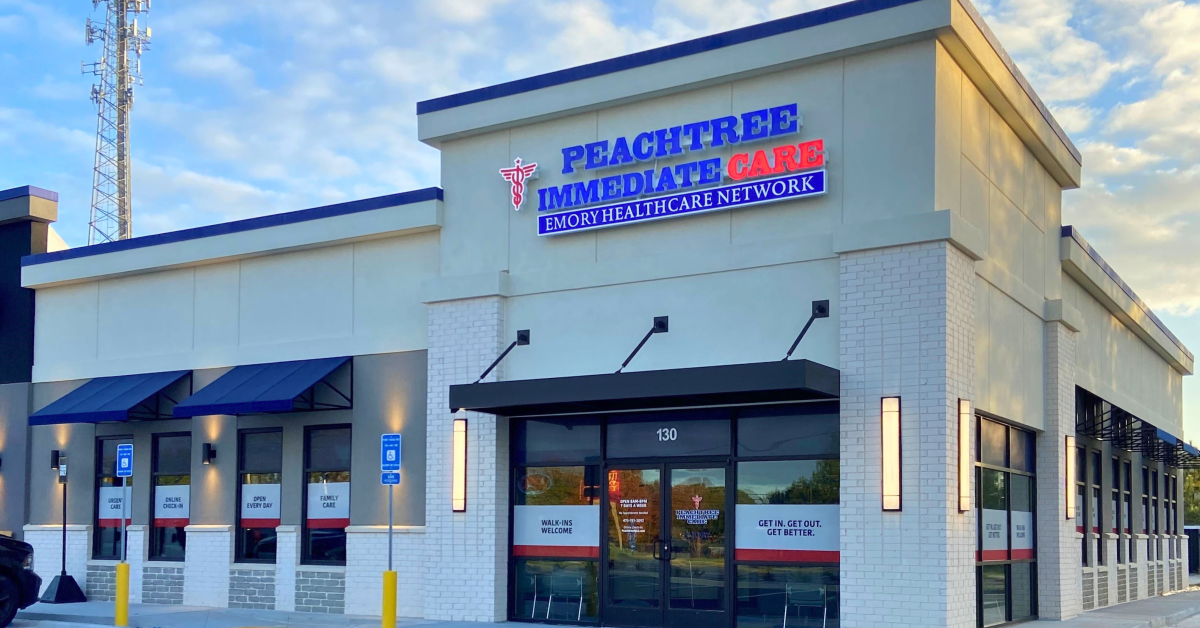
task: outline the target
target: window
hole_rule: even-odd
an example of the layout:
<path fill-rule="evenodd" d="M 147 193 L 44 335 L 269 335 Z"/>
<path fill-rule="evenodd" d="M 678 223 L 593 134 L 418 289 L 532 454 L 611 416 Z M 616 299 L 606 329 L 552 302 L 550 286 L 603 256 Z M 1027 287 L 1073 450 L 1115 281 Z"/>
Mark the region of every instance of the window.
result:
<path fill-rule="evenodd" d="M 1035 510 L 1036 490 L 1034 437 L 1033 433 L 979 416 L 978 420 L 979 434 L 976 481 L 978 488 L 976 492 L 978 535 L 976 556 L 977 566 L 977 609 L 980 626 L 991 626 L 1036 617 L 1036 547 Z"/>
<path fill-rule="evenodd" d="M 1105 565 L 1105 548 L 1106 544 L 1099 536 L 1101 528 L 1101 507 L 1102 499 L 1101 490 L 1103 467 L 1101 463 L 1101 452 L 1092 450 L 1091 455 L 1091 465 L 1089 477 L 1091 481 L 1090 489 L 1089 514 L 1091 527 L 1090 531 L 1094 536 L 1096 565 Z"/>
<path fill-rule="evenodd" d="M 96 468 L 95 525 L 92 553 L 93 559 L 112 560 L 122 559 L 124 527 L 122 517 L 128 521 L 133 514 L 124 503 L 127 489 L 123 478 L 116 477 L 116 453 L 118 444 L 130 444 L 133 440 L 129 437 L 97 438 Z"/>
<path fill-rule="evenodd" d="M 181 561 L 185 558 L 186 539 L 185 529 L 190 519 L 191 434 L 161 434 L 153 436 L 152 487 L 152 514 L 153 520 L 150 543 L 150 559 Z"/>
<path fill-rule="evenodd" d="M 1123 531 L 1125 535 L 1124 541 L 1128 549 L 1127 560 L 1133 562 L 1137 560 L 1135 550 L 1135 546 L 1132 537 L 1132 463 L 1127 460 L 1122 463 L 1123 472 L 1121 478 L 1121 490 L 1123 497 Z"/>
<path fill-rule="evenodd" d="M 239 503 L 236 556 L 239 562 L 274 562 L 276 557 L 276 529 L 280 524 L 280 511 L 282 456 L 282 432 L 278 430 L 244 430 L 239 433 Z"/>
<path fill-rule="evenodd" d="M 1142 488 L 1143 525 L 1142 530 L 1143 534 L 1150 535 L 1151 525 L 1151 504 L 1149 496 L 1150 488 L 1150 475 L 1148 467 L 1142 466 L 1142 480 L 1141 484 Z M 1154 560 L 1153 543 L 1147 540 L 1147 560 Z"/>
<path fill-rule="evenodd" d="M 715 412 L 713 418 L 680 419 L 678 413 L 643 413 L 634 415 L 613 417 L 609 419 L 607 433 L 607 456 L 611 458 L 641 458 L 671 456 L 728 456 L 730 452 L 731 426 L 728 412 Z"/>
<path fill-rule="evenodd" d="M 1077 497 L 1076 520 L 1076 531 L 1082 536 L 1081 543 L 1081 561 L 1083 566 L 1087 566 L 1089 562 L 1088 541 L 1086 533 L 1088 523 L 1087 514 L 1088 510 L 1086 496 L 1086 449 L 1078 446 L 1076 459 Z"/>
<path fill-rule="evenodd" d="M 350 497 L 351 428 L 347 426 L 324 427 L 307 427 L 305 434 L 305 489 L 304 512 L 305 524 L 302 536 L 302 562 L 306 564 L 323 564 L 344 565 L 346 558 L 346 530 L 350 521 Z"/>
<path fill-rule="evenodd" d="M 1121 467 L 1119 458 L 1114 456 L 1111 460 L 1111 493 L 1110 516 L 1112 533 L 1116 538 L 1116 547 L 1117 551 L 1116 560 L 1118 564 L 1124 564 L 1126 560 L 1125 549 L 1120 534 L 1122 530 L 1121 519 L 1120 471 Z"/>
<path fill-rule="evenodd" d="M 1161 532 L 1160 525 L 1159 500 L 1159 474 L 1157 470 L 1152 469 L 1150 473 L 1151 479 L 1150 488 L 1151 530 L 1150 534 L 1153 536 L 1149 543 L 1154 546 L 1154 560 L 1162 560 L 1162 548 L 1159 536 Z"/>

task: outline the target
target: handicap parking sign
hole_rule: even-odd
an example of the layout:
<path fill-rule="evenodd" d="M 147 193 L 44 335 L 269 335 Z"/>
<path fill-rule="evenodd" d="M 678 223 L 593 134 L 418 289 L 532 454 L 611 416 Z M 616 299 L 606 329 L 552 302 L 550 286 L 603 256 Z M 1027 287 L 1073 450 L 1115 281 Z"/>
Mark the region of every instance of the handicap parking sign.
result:
<path fill-rule="evenodd" d="M 401 434 L 383 434 L 381 437 L 381 471 L 388 472 L 396 472 L 401 470 Z"/>
<path fill-rule="evenodd" d="M 116 475 L 123 478 L 132 477 L 133 473 L 133 444 L 119 444 L 117 448 L 117 456 Z"/>

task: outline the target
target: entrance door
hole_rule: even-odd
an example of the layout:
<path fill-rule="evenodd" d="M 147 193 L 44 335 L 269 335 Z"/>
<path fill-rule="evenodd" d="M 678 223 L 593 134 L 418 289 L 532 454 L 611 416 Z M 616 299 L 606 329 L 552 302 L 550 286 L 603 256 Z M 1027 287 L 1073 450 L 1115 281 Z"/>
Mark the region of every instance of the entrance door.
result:
<path fill-rule="evenodd" d="M 726 553 L 726 467 L 697 465 L 652 465 L 612 469 L 608 473 L 604 624 L 622 626 L 684 628 L 726 627 Z"/>

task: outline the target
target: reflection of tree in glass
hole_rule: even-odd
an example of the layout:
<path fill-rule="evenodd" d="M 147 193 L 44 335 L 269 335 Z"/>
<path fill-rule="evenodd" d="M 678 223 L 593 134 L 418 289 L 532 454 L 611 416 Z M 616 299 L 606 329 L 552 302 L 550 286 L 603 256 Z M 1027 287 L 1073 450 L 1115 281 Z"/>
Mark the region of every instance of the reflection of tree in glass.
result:
<path fill-rule="evenodd" d="M 1006 485 L 1007 473 L 990 469 L 983 469 L 981 475 L 981 497 L 983 508 L 990 509 L 1002 510 L 1007 508 L 1007 494 Z"/>
<path fill-rule="evenodd" d="M 585 472 L 586 467 L 573 466 L 571 467 L 530 467 L 525 469 L 518 476 L 518 505 L 593 505 L 598 494 L 597 480 L 586 476 L 593 475 Z"/>
<path fill-rule="evenodd" d="M 834 459 L 815 460 L 815 467 L 811 475 L 796 477 L 790 485 L 759 494 L 753 494 L 745 490 L 739 490 L 737 503 L 752 504 L 838 504 L 840 483 L 839 461 Z"/>

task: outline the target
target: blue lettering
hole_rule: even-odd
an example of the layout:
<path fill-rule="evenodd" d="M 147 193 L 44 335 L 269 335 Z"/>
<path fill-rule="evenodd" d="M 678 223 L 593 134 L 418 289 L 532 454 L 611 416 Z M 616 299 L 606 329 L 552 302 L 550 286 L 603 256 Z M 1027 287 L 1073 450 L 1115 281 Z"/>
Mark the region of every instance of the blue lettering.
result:
<path fill-rule="evenodd" d="M 736 128 L 739 119 L 732 115 L 712 120 L 713 135 L 710 147 L 717 147 L 727 144 L 736 144 L 740 141 Z"/>
<path fill-rule="evenodd" d="M 655 192 L 662 192 L 668 190 L 678 189 L 679 186 L 675 180 L 673 172 L 670 167 L 663 167 L 660 172 L 657 186 L 655 188 Z"/>
<path fill-rule="evenodd" d="M 608 166 L 618 166 L 634 162 L 626 137 L 618 137 L 614 142 L 612 151 L 608 162 Z"/>
<path fill-rule="evenodd" d="M 798 105 L 794 103 L 792 104 L 770 108 L 771 126 L 770 137 L 798 132 Z"/>
<path fill-rule="evenodd" d="M 606 166 L 606 158 L 608 143 L 607 139 L 601 141 L 589 143 L 584 146 L 586 152 L 585 169 L 594 169 Z"/>
<path fill-rule="evenodd" d="M 651 133 L 645 132 L 637 135 L 633 143 L 632 152 L 635 159 L 639 161 L 645 161 L 653 158 L 653 143 L 654 135 Z"/>
<path fill-rule="evenodd" d="M 633 173 L 628 173 L 622 176 L 622 182 L 623 196 L 629 197 L 641 194 L 645 186 L 645 180 L 642 173 L 635 172 Z"/>
<path fill-rule="evenodd" d="M 583 205 L 598 202 L 600 197 L 599 190 L 599 179 L 595 179 L 585 182 L 577 182 L 571 185 L 573 196 L 573 201 L 562 206 Z"/>
<path fill-rule="evenodd" d="M 602 191 L 601 200 L 612 200 L 621 196 L 620 187 L 621 179 L 621 175 L 614 175 L 600 179 L 600 184 Z"/>
<path fill-rule="evenodd" d="M 571 192 L 572 188 L 572 184 L 566 184 L 560 187 L 556 186 L 539 189 L 539 211 L 548 211 L 574 205 Z"/>
<path fill-rule="evenodd" d="M 769 125 L 765 124 L 768 120 L 768 110 L 764 109 L 755 111 L 747 112 L 742 114 L 742 141 L 750 141 L 764 138 L 768 136 L 769 129 Z"/>
<path fill-rule="evenodd" d="M 563 174 L 569 174 L 575 171 L 574 163 L 584 156 L 584 149 L 582 145 L 566 147 L 562 149 L 563 159 L 564 165 L 562 171 Z"/>
<path fill-rule="evenodd" d="M 662 129 L 655 131 L 655 139 L 657 146 L 655 156 L 659 158 L 674 155 L 681 154 L 683 151 L 681 144 L 681 131 L 682 127 L 677 126 L 666 129 Z"/>
<path fill-rule="evenodd" d="M 698 185 L 704 185 L 721 181 L 721 157 L 698 161 L 699 169 L 699 178 Z"/>
<path fill-rule="evenodd" d="M 691 140 L 688 148 L 692 151 L 702 150 L 704 147 L 704 133 L 708 132 L 711 128 L 711 123 L 707 121 L 685 124 L 682 128 L 684 134 L 690 136 Z"/>
<path fill-rule="evenodd" d="M 681 187 L 685 188 L 693 186 L 692 175 L 697 173 L 699 166 L 698 162 L 688 162 L 686 163 L 680 164 L 675 167 L 675 172 L 679 177 L 682 182 Z"/>

